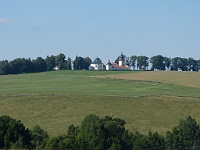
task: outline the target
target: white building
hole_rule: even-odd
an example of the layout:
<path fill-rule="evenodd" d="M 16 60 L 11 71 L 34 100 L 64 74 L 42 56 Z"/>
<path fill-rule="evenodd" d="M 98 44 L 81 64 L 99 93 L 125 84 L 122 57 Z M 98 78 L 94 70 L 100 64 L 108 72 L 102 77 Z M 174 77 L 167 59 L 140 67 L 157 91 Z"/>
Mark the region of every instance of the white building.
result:
<path fill-rule="evenodd" d="M 53 69 L 53 70 L 57 70 L 55 71 L 60 70 L 60 67 L 59 66 L 55 66 Z"/>
<path fill-rule="evenodd" d="M 90 65 L 89 70 L 104 70 L 104 65 L 101 60 L 101 59 L 97 57 Z"/>

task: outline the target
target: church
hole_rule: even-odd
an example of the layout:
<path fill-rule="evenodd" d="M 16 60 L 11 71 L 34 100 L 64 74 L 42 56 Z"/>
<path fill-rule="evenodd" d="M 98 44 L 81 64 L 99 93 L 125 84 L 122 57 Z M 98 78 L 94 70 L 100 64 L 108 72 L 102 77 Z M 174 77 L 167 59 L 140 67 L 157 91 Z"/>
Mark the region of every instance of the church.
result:
<path fill-rule="evenodd" d="M 89 68 L 89 70 L 104 70 L 104 65 L 101 60 L 101 59 L 97 57 L 90 65 Z"/>
<path fill-rule="evenodd" d="M 100 58 L 96 58 L 90 65 L 89 70 L 117 70 L 115 71 L 119 70 L 123 71 L 128 70 L 130 70 L 130 68 L 128 60 L 126 56 L 121 53 L 121 54 L 117 59 L 117 63 L 115 62 L 110 62 L 110 59 L 106 65 L 103 64 Z"/>

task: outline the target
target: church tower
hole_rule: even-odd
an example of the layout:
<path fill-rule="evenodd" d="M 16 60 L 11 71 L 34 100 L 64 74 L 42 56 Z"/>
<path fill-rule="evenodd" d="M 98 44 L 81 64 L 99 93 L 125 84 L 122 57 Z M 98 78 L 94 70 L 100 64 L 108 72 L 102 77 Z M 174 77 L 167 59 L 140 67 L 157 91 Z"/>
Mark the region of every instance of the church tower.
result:
<path fill-rule="evenodd" d="M 125 64 L 125 57 L 121 52 L 121 54 L 118 58 L 119 67 L 120 66 L 124 66 Z"/>
<path fill-rule="evenodd" d="M 112 70 L 112 65 L 109 59 L 108 62 L 106 65 L 106 70 Z"/>

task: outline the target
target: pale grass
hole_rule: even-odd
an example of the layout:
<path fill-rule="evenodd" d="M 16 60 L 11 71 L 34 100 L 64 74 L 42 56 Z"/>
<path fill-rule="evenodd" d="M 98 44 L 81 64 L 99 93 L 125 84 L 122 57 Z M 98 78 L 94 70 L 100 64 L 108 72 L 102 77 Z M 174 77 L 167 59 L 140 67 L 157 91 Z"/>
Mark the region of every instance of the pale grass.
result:
<path fill-rule="evenodd" d="M 109 75 L 101 76 L 99 77 L 106 78 L 112 78 L 119 79 L 132 80 L 149 81 L 167 83 L 171 83 L 173 84 L 186 86 L 196 88 L 200 88 L 200 72 L 191 72 L 173 71 L 144 71 L 142 72 L 125 74 Z"/>

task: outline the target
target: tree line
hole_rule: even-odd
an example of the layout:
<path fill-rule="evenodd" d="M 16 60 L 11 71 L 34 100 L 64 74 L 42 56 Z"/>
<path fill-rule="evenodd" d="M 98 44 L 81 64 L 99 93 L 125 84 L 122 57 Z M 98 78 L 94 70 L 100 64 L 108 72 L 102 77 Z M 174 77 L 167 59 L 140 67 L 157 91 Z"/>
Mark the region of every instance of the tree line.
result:
<path fill-rule="evenodd" d="M 90 58 L 88 57 L 82 58 L 84 57 L 79 57 L 77 56 L 73 62 L 70 57 L 66 58 L 66 57 L 64 54 L 60 53 L 59 55 L 53 56 L 55 55 L 47 56 L 45 59 L 41 57 L 37 57 L 37 58 L 32 60 L 29 58 L 30 59 L 22 58 L 17 58 L 11 61 L 6 60 L 0 61 L 0 75 L 13 74 L 32 73 L 37 72 L 52 71 L 56 65 L 57 66 L 58 66 L 60 70 L 71 70 L 72 68 L 72 63 L 75 70 L 79 70 L 88 69 L 89 67 L 91 62 L 92 62 Z"/>
<path fill-rule="evenodd" d="M 31 73 L 36 72 L 40 72 L 49 71 L 53 70 L 55 66 L 58 66 L 60 70 L 88 70 L 90 65 L 92 61 L 90 57 L 86 57 L 76 56 L 77 57 L 73 60 L 69 57 L 67 58 L 64 54 L 60 53 L 60 54 L 55 56 L 53 55 L 45 57 L 47 58 L 38 57 L 35 59 L 17 58 L 11 61 L 5 60 L 0 61 L 0 75 L 13 74 Z M 185 58 L 177 57 L 173 58 L 165 57 L 161 55 L 157 55 L 150 58 L 146 56 L 138 56 L 134 55 L 130 57 L 126 57 L 126 63 L 133 67 L 134 69 L 145 70 L 166 70 L 179 71 L 177 70 L 186 71 L 199 71 L 200 69 L 200 59 L 196 60 L 190 57 L 191 58 Z M 117 62 L 118 57 L 115 61 Z M 147 67 L 151 66 L 151 68 Z"/>
<path fill-rule="evenodd" d="M 12 118 L 8 116 L 0 116 L 0 149 L 49 149 L 47 150 L 56 149 L 68 149 L 72 150 L 76 149 L 85 150 L 95 150 L 93 149 L 102 150 L 145 150 L 149 149 L 154 150 L 165 150 L 174 149 L 178 150 L 199 149 L 200 147 L 200 127 L 195 120 L 195 119 L 189 116 L 185 119 L 181 119 L 178 125 L 174 127 L 171 131 L 166 132 L 165 136 L 161 135 L 156 132 L 150 132 L 146 135 L 142 134 L 138 132 L 131 132 L 125 129 L 126 122 L 122 119 L 114 117 L 107 116 L 103 118 L 99 118 L 97 115 L 91 114 L 84 118 L 80 126 L 74 126 L 72 123 L 64 133 L 60 135 L 53 137 L 49 137 L 46 131 L 42 129 L 39 125 L 37 125 L 31 129 L 26 128 L 20 121 Z"/>
<path fill-rule="evenodd" d="M 166 70 L 179 71 L 177 70 L 186 71 L 199 71 L 200 69 L 200 59 L 198 60 L 196 60 L 190 57 L 191 58 L 187 58 L 175 57 L 176 58 L 165 57 L 161 55 L 157 55 L 150 58 L 149 58 L 146 56 L 138 56 L 134 55 L 129 58 L 128 59 L 129 64 L 135 68 L 142 69 L 146 69 L 150 66 L 148 65 L 151 64 L 151 66 L 150 70 Z"/>

